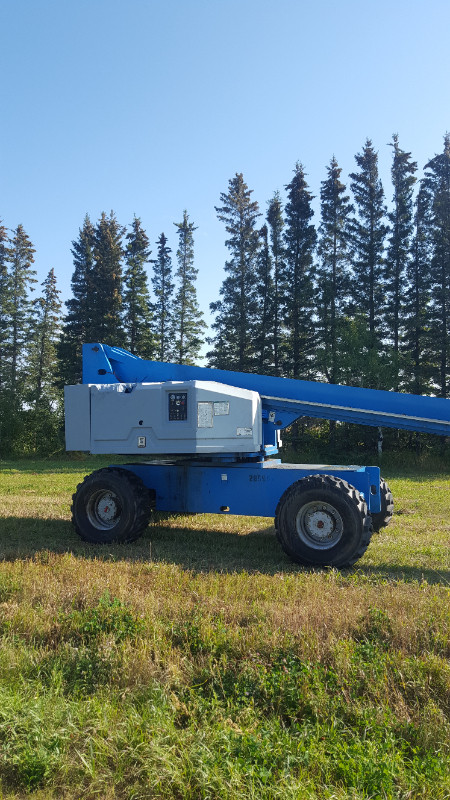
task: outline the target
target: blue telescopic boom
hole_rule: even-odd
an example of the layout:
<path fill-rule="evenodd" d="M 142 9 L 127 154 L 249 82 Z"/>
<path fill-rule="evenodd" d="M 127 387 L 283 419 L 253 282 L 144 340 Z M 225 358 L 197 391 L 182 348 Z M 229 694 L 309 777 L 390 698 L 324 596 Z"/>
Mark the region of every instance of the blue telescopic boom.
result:
<path fill-rule="evenodd" d="M 270 428 L 281 430 L 301 416 L 343 421 L 372 426 L 382 426 L 450 436 L 450 400 L 432 397 L 307 381 L 168 363 L 146 361 L 119 348 L 93 343 L 83 346 L 83 383 L 145 383 L 170 381 L 207 380 L 258 392 L 261 397 L 264 418 Z"/>

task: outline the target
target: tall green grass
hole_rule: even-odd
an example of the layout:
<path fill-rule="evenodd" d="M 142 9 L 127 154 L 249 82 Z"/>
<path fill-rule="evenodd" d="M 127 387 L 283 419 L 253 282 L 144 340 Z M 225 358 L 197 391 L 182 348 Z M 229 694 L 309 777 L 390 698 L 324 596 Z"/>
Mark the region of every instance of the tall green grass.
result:
<path fill-rule="evenodd" d="M 397 502 L 395 519 L 385 531 L 375 536 L 365 556 L 351 571 L 306 571 L 289 561 L 277 545 L 271 520 L 208 515 L 156 517 L 140 540 L 130 546 L 89 547 L 76 538 L 70 523 L 70 497 L 84 473 L 108 462 L 96 459 L 86 462 L 3 462 L 0 478 L 0 797 L 11 798 L 127 798 L 201 799 L 288 798 L 335 800 L 382 798 L 450 798 L 450 475 L 435 464 L 416 474 L 411 464 L 385 471 Z"/>

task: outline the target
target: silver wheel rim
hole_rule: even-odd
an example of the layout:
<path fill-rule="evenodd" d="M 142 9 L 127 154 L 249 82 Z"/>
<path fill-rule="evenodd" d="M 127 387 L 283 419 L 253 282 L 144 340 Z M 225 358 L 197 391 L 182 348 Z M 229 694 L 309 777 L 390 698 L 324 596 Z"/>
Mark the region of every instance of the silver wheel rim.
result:
<path fill-rule="evenodd" d="M 89 499 L 86 509 L 87 516 L 92 526 L 99 530 L 109 530 L 115 527 L 120 520 L 122 510 L 118 496 L 112 490 L 99 490 L 92 495 Z"/>
<path fill-rule="evenodd" d="M 296 518 L 296 527 L 297 533 L 301 541 L 309 547 L 318 550 L 326 550 L 335 546 L 340 540 L 342 536 L 344 528 L 342 518 L 336 508 L 328 503 L 315 501 L 305 504 L 298 512 Z"/>

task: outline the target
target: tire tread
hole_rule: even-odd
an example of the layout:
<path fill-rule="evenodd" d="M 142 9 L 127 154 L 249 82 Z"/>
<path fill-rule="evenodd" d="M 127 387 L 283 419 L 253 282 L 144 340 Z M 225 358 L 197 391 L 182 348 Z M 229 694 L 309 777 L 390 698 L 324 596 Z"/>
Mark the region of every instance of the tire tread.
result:
<path fill-rule="evenodd" d="M 95 542 L 95 537 L 86 533 L 76 520 L 74 509 L 78 492 L 101 477 L 115 477 L 129 485 L 130 495 L 133 499 L 134 509 L 134 521 L 133 528 L 127 536 L 113 537 L 108 541 L 132 542 L 138 538 L 149 523 L 154 507 L 154 499 L 151 492 L 135 474 L 126 469 L 106 467 L 85 476 L 82 482 L 77 485 L 76 491 L 72 496 L 71 512 L 72 516 L 72 523 L 77 533 L 83 541 Z M 107 541 L 99 538 L 99 542 Z"/>
<path fill-rule="evenodd" d="M 372 536 L 372 520 L 365 501 L 356 488 L 343 479 L 324 474 L 314 474 L 295 482 L 287 489 L 278 502 L 275 517 L 275 528 L 278 541 L 288 555 L 298 562 L 313 566 L 311 562 L 301 558 L 290 545 L 287 524 L 285 517 L 287 507 L 297 494 L 299 490 L 316 489 L 330 491 L 335 494 L 344 493 L 354 504 L 362 520 L 362 531 L 359 544 L 352 554 L 342 561 L 338 558 L 328 565 L 322 564 L 316 566 L 332 566 L 340 568 L 353 566 L 364 554 L 368 547 Z"/>

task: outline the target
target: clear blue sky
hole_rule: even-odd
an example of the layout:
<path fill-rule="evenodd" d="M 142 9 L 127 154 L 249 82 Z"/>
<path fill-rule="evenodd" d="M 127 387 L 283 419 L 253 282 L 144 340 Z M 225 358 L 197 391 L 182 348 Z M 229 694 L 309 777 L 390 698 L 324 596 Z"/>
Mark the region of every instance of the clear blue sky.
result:
<path fill-rule="evenodd" d="M 444 0 L 276 0 L 0 0 L 0 59 L 2 120 L 0 126 L 0 217 L 10 229 L 22 222 L 36 248 L 36 265 L 39 281 L 54 266 L 64 300 L 69 296 L 72 267 L 70 247 L 87 212 L 95 222 L 102 211 L 114 210 L 122 224 L 129 224 L 135 214 L 141 217 L 152 243 L 163 230 L 176 250 L 175 221 L 180 221 L 184 207 L 196 225 L 196 263 L 199 269 L 199 299 L 204 311 L 218 296 L 226 255 L 223 225 L 217 221 L 214 209 L 234 172 L 242 172 L 263 212 L 274 191 L 289 182 L 296 160 L 304 164 L 312 192 L 318 196 L 327 165 L 333 153 L 342 167 L 344 180 L 355 167 L 354 157 L 369 136 L 379 152 L 381 172 L 389 201 L 392 193 L 389 178 L 392 133 L 399 133 L 401 148 L 411 151 L 420 168 L 442 148 L 443 136 L 450 127 L 449 83 L 450 69 L 450 2 Z"/>

